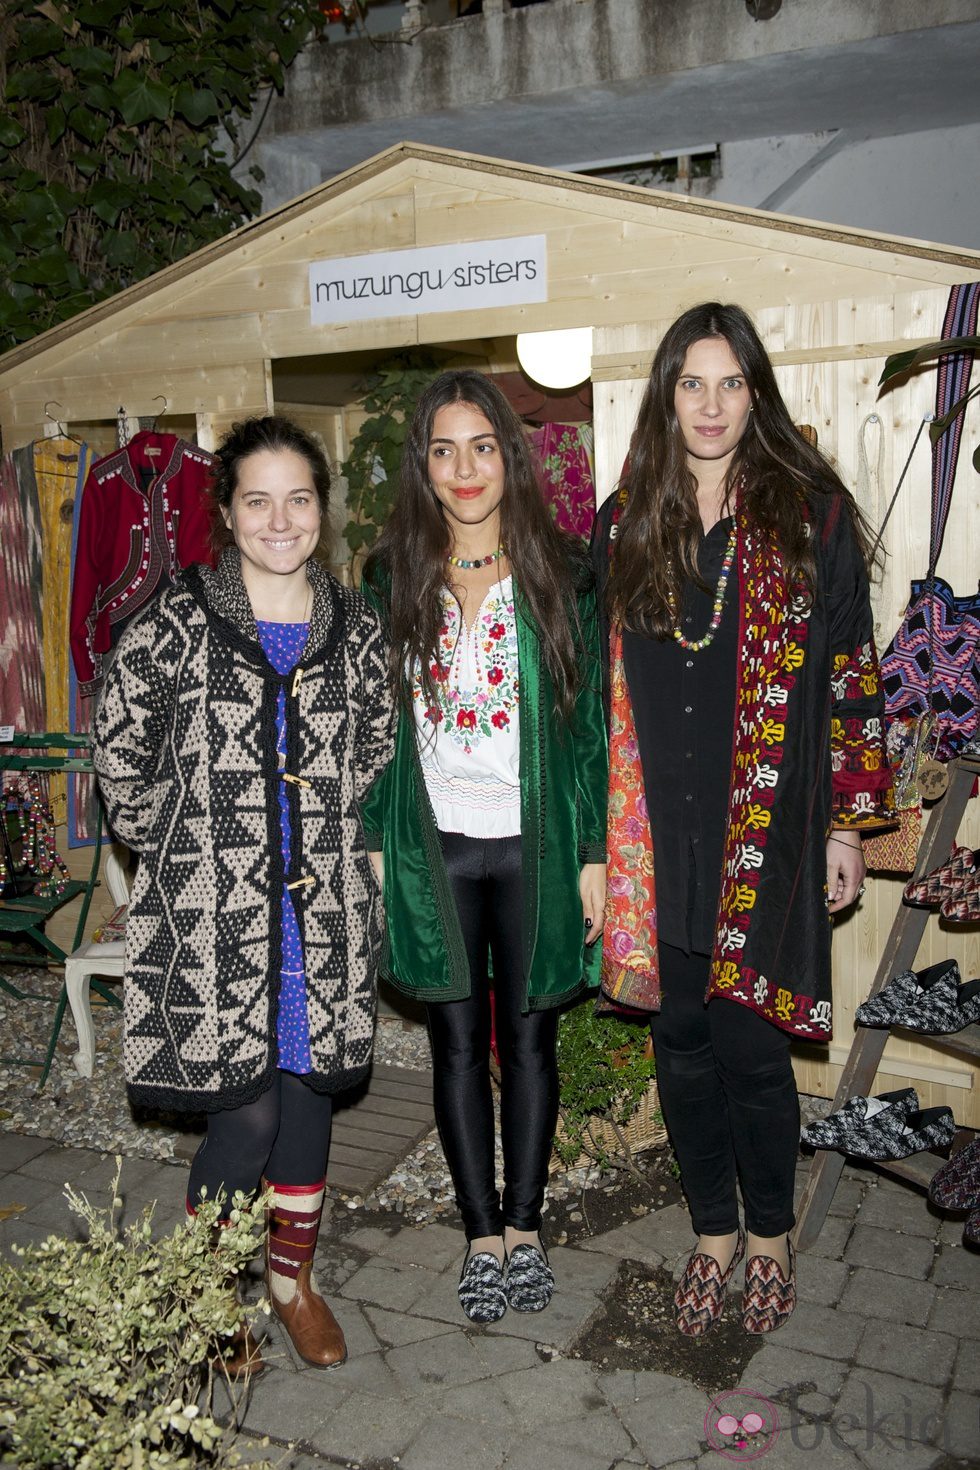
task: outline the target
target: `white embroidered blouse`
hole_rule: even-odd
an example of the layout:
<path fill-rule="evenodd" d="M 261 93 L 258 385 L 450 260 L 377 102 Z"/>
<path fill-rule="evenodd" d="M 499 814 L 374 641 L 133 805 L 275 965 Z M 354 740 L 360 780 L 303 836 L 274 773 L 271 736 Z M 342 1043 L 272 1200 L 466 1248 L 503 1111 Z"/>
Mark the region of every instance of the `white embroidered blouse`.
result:
<path fill-rule="evenodd" d="M 464 625 L 459 604 L 447 588 L 443 594 L 443 615 L 437 652 L 430 667 L 439 693 L 437 706 L 428 705 L 417 670 L 413 682 L 413 702 L 423 775 L 439 829 L 475 837 L 500 837 L 520 834 L 518 653 L 512 577 L 508 576 L 490 587 L 468 631 Z"/>

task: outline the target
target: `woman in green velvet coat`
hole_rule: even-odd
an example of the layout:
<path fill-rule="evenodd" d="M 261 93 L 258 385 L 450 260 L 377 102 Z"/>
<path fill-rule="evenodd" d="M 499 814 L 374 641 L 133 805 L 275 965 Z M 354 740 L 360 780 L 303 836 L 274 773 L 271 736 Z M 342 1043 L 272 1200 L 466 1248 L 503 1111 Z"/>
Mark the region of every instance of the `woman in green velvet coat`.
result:
<path fill-rule="evenodd" d="M 396 506 L 365 571 L 365 590 L 387 617 L 391 640 L 390 680 L 401 707 L 394 762 L 371 791 L 364 808 L 367 843 L 384 890 L 388 935 L 382 971 L 398 988 L 425 1001 L 433 1053 L 435 1110 L 469 1245 L 459 1285 L 460 1304 L 472 1321 L 497 1321 L 507 1308 L 539 1311 L 549 1303 L 555 1281 L 540 1239 L 541 1210 L 558 1107 L 556 1040 L 559 1007 L 597 984 L 604 903 L 606 756 L 595 596 L 586 554 L 555 529 L 537 485 L 529 443 L 519 419 L 490 379 L 470 370 L 442 373 L 424 393 L 409 427 Z M 501 1083 L 502 1196 L 497 1192 L 489 1062 L 492 986 Z"/>

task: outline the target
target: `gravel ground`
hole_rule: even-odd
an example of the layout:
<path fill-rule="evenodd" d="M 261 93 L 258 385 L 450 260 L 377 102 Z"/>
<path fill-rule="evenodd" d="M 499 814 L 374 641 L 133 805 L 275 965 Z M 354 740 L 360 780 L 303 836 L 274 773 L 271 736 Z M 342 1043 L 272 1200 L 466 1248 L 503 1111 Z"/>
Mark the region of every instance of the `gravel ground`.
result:
<path fill-rule="evenodd" d="M 50 1075 L 44 1089 L 39 1089 L 40 1066 L 0 1065 L 0 1130 L 50 1138 L 69 1146 L 90 1148 L 127 1157 L 172 1159 L 186 1139 L 171 1116 L 134 1116 L 127 1098 L 121 1067 L 122 1021 L 119 1009 L 95 1003 L 92 1009 L 96 1035 L 96 1068 L 92 1080 L 79 1078 L 72 1063 L 77 1043 L 70 1011 L 66 1014 Z M 451 1216 L 455 1210 L 452 1186 L 437 1133 L 433 1129 L 374 1191 L 366 1197 L 335 1192 L 340 1207 L 377 1209 L 399 1214 L 415 1223 Z M 15 971 L 6 967 L 0 973 L 21 988 L 44 995 L 45 999 L 17 1000 L 0 990 L 0 1058 L 44 1056 L 60 982 L 56 973 L 27 969 Z M 376 1031 L 375 1060 L 416 1070 L 428 1070 L 431 1060 L 425 1026 L 395 1017 L 381 1016 Z M 561 1203 L 595 1186 L 602 1176 L 593 1166 L 552 1175 L 548 1192 L 550 1200 Z M 830 1104 L 824 1099 L 802 1097 L 803 1123 L 826 1114 Z M 498 1136 L 498 1176 L 502 1173 Z"/>
<path fill-rule="evenodd" d="M 171 1116 L 134 1116 L 127 1097 L 121 1066 L 122 1022 L 119 1009 L 94 1003 L 92 1009 L 96 1038 L 96 1068 L 92 1079 L 79 1078 L 72 1063 L 77 1044 L 71 1014 L 67 1011 L 47 1084 L 39 1090 L 40 1066 L 0 1065 L 0 1130 L 51 1138 L 68 1146 L 89 1148 L 130 1157 L 173 1159 L 186 1139 Z M 417 1223 L 454 1214 L 453 1190 L 438 1137 L 434 1129 L 368 1197 L 335 1192 L 340 1205 L 353 1210 L 363 1206 L 400 1214 Z M 46 996 L 44 1000 L 17 1000 L 0 990 L 0 1057 L 43 1058 L 61 979 L 54 973 L 36 969 L 13 970 L 5 967 L 0 974 L 21 988 Z M 432 1064 L 425 1026 L 381 1015 L 376 1029 L 375 1059 L 380 1062 L 425 1071 Z M 598 1169 L 579 1169 L 553 1177 L 548 1194 L 555 1200 L 563 1200 L 593 1185 L 599 1178 Z"/>

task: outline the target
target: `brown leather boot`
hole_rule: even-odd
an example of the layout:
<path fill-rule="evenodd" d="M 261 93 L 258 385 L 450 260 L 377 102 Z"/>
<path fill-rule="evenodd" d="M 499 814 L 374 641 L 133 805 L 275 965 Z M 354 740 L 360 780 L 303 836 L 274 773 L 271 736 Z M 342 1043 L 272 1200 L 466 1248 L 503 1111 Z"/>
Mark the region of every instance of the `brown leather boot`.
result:
<path fill-rule="evenodd" d="M 343 1332 L 329 1306 L 316 1290 L 311 1279 L 311 1263 L 301 1266 L 297 1276 L 295 1294 L 288 1303 L 276 1299 L 270 1284 L 269 1296 L 273 1311 L 285 1328 L 298 1354 L 307 1362 L 313 1365 L 326 1368 L 338 1366 L 346 1360 L 347 1350 Z"/>
<path fill-rule="evenodd" d="M 312 1266 L 323 1203 L 324 1182 L 313 1186 L 280 1185 L 264 1181 L 265 1186 L 273 1191 L 266 1236 L 266 1280 L 271 1308 L 285 1328 L 298 1354 L 311 1365 L 327 1368 L 337 1366 L 346 1360 L 347 1350 L 343 1333 L 331 1310 L 317 1290 L 312 1279 Z M 285 1299 L 290 1286 L 293 1294 Z"/>
<path fill-rule="evenodd" d="M 258 1376 L 265 1368 L 258 1343 L 247 1322 L 243 1322 L 229 1339 L 220 1339 L 220 1350 L 213 1355 L 211 1360 L 216 1370 L 225 1374 L 231 1381 Z M 211 1233 L 212 1244 L 216 1245 L 225 1222 L 220 1222 Z M 188 1200 L 185 1205 L 189 1221 L 197 1212 Z M 238 1301 L 238 1285 L 237 1280 L 230 1284 L 230 1290 Z"/>
<path fill-rule="evenodd" d="M 232 1381 L 258 1376 L 265 1368 L 258 1342 L 246 1322 L 229 1339 L 225 1340 L 221 1353 L 214 1356 L 213 1361 L 216 1370 L 226 1374 Z"/>

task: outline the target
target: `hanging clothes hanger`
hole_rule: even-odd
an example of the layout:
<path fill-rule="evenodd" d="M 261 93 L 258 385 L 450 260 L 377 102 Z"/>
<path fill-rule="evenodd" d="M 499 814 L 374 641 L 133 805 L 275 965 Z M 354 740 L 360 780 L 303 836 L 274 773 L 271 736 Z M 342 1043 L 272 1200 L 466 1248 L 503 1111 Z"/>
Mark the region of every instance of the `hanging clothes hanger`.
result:
<path fill-rule="evenodd" d="M 56 427 L 59 436 L 83 447 L 83 442 L 74 435 L 69 432 L 66 424 L 51 414 L 49 410 L 51 405 L 62 408 L 59 402 L 55 400 L 48 400 L 43 407 L 46 418 Z M 45 434 L 45 438 L 55 436 Z"/>
<path fill-rule="evenodd" d="M 155 395 L 154 403 L 162 401 L 163 406 L 156 414 L 149 432 L 154 434 L 158 432 L 158 426 L 160 418 L 166 414 L 168 403 L 166 395 Z M 162 452 L 162 446 L 146 445 L 143 447 L 146 454 L 151 457 L 158 457 Z"/>

